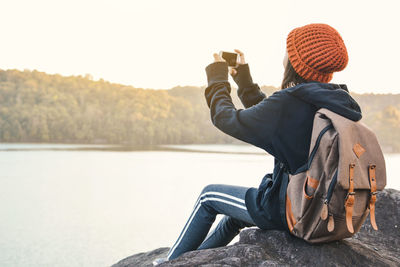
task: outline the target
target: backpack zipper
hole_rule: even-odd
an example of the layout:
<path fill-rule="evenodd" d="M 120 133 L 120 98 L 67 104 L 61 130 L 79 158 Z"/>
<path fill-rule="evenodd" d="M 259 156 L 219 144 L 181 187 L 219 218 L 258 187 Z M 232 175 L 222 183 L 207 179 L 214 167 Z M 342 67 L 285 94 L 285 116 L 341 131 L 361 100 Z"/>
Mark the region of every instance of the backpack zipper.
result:
<path fill-rule="evenodd" d="M 311 153 L 309 158 L 308 165 L 307 169 L 309 169 L 313 160 L 314 157 L 316 153 L 320 143 L 323 135 L 329 130 L 334 127 L 332 126 L 334 125 L 330 124 L 324 128 L 320 133 L 317 139 L 314 147 Z"/>
<path fill-rule="evenodd" d="M 328 227 L 330 232 L 333 231 L 334 227 L 333 222 L 333 218 L 331 214 L 329 214 L 329 210 L 328 206 L 332 197 L 335 186 L 337 182 L 337 179 L 338 171 L 337 169 L 329 185 L 327 195 L 324 201 L 324 204 L 321 213 L 321 218 L 322 220 L 326 220 L 328 217 L 329 215 L 331 225 L 332 226 Z"/>
<path fill-rule="evenodd" d="M 334 188 L 337 182 L 337 177 L 338 171 L 337 169 L 328 188 L 327 196 L 326 197 L 324 202 L 325 204 L 329 204 L 330 201 L 333 194 Z"/>

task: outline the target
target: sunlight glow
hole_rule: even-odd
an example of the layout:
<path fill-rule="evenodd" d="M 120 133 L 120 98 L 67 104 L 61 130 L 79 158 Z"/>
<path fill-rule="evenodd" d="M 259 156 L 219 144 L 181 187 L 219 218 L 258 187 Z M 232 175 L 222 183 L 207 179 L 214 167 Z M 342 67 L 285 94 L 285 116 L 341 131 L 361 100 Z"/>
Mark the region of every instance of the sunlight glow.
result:
<path fill-rule="evenodd" d="M 231 1 L 224 0 L 216 1 L 206 0 L 202 1 L 158 0 L 136 1 L 121 0 L 111 1 L 90 1 L 11 0 L 2 2 L 0 13 L 0 22 L 2 26 L 2 38 L 0 54 L 0 69 L 35 69 L 49 73 L 59 73 L 63 75 L 82 75 L 89 73 L 96 79 L 102 78 L 114 82 L 145 88 L 166 89 L 179 85 L 206 85 L 206 78 L 204 68 L 213 61 L 212 54 L 221 50 L 232 51 L 235 47 L 244 51 L 255 81 L 261 85 L 279 86 L 283 73 L 282 60 L 285 50 L 285 38 L 292 28 L 315 22 L 327 23 L 336 28 L 343 37 L 349 53 L 349 64 L 344 71 L 335 75 L 332 82 L 347 84 L 350 90 L 357 92 L 400 93 L 400 86 L 392 81 L 398 76 L 397 62 L 400 62 L 400 55 L 395 53 L 400 45 L 400 38 L 398 33 L 400 1 L 351 1 L 339 0 L 334 2 L 308 1 Z"/>

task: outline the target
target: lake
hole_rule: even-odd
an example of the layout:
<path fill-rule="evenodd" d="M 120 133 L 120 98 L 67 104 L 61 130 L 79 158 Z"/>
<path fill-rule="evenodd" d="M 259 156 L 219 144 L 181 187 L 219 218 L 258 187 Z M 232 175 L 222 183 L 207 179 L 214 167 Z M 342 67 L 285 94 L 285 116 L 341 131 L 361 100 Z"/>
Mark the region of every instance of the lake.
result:
<path fill-rule="evenodd" d="M 265 173 L 272 172 L 273 158 L 257 148 L 243 145 L 203 145 L 165 146 L 157 148 L 149 148 L 133 151 L 116 147 L 100 146 L 37 144 L 0 144 L 0 215 L 0 266 L 108 266 L 132 254 L 172 245 L 185 223 L 201 190 L 208 184 L 217 183 L 257 187 Z M 385 154 L 388 177 L 388 188 L 400 189 L 400 183 L 397 176 L 400 172 L 400 154 Z"/>

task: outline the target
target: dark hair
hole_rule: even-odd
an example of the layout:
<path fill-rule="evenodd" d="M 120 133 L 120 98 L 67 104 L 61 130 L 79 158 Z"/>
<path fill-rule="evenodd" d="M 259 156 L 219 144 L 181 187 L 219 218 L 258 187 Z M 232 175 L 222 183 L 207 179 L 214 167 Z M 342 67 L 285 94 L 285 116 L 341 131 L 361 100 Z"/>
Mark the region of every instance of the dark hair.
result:
<path fill-rule="evenodd" d="M 284 73 L 284 75 L 281 86 L 281 89 L 283 89 L 294 86 L 298 84 L 309 82 L 296 73 L 292 65 L 288 59 L 287 64 Z"/>

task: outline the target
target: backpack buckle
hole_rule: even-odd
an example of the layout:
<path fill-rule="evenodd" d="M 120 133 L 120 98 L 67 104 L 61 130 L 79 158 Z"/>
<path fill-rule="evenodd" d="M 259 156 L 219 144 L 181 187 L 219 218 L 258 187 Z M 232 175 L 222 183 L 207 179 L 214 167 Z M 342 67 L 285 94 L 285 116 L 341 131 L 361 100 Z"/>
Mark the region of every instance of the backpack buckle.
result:
<path fill-rule="evenodd" d="M 350 195 L 355 195 L 355 192 L 348 192 L 345 198 L 346 201 L 348 199 Z"/>

